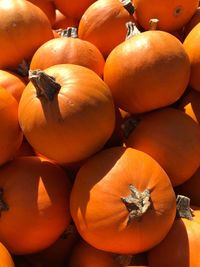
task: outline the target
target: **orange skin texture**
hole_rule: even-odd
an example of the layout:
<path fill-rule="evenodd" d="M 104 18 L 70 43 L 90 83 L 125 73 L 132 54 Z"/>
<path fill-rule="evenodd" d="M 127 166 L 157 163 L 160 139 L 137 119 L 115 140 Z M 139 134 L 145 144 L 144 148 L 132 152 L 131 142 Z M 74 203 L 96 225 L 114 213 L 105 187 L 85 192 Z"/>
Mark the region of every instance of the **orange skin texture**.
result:
<path fill-rule="evenodd" d="M 26 85 L 27 84 L 23 78 L 13 72 L 4 70 L 0 70 L 0 86 L 4 87 L 16 100 L 17 100 L 18 104 L 21 97 L 21 95 Z"/>
<path fill-rule="evenodd" d="M 165 237 L 173 222 L 175 215 L 176 204 L 174 192 L 168 177 L 158 163 L 145 153 L 131 148 L 126 149 L 122 147 L 114 147 L 103 151 L 90 158 L 80 169 L 77 175 L 71 192 L 70 205 L 71 215 L 80 234 L 89 244 L 99 249 L 121 254 L 134 254 L 142 252 L 149 249 L 157 244 Z M 125 197 L 130 195 L 129 184 L 132 184 L 141 192 L 148 188 L 151 193 L 151 206 L 140 219 L 134 218 L 127 226 L 129 213 L 125 205 L 121 200 L 121 197 Z"/>
<path fill-rule="evenodd" d="M 136 11 L 136 16 L 139 23 L 144 29 L 149 30 L 149 20 L 153 18 L 157 18 L 159 20 L 158 27 L 159 30 L 169 31 L 175 31 L 183 27 L 191 18 L 195 12 L 198 6 L 199 2 L 198 0 L 175 0 L 171 1 L 167 0 L 161 2 L 160 0 L 133 0 Z"/>
<path fill-rule="evenodd" d="M 185 38 L 189 33 L 200 21 L 200 8 L 199 6 L 196 10 L 196 11 L 190 20 L 185 26 L 184 28 L 184 32 Z"/>
<path fill-rule="evenodd" d="M 191 177 L 199 166 L 200 162 L 199 156 L 200 154 L 200 130 L 198 125 L 188 116 L 181 111 L 170 108 L 166 108 L 159 111 L 155 111 L 146 115 L 132 132 L 126 141 L 126 146 L 134 148 L 143 151 L 152 157 L 161 165 L 168 175 L 171 181 L 174 186 L 181 184 Z"/>
<path fill-rule="evenodd" d="M 60 11 L 56 9 L 56 18 L 54 23 L 52 27 L 54 29 L 67 29 L 67 27 L 78 27 L 79 21 L 77 19 L 67 16 L 66 16 L 60 12 Z"/>
<path fill-rule="evenodd" d="M 97 1 L 89 7 L 82 17 L 79 23 L 78 34 L 79 38 L 89 41 L 98 47 L 104 56 L 106 58 L 113 48 L 125 40 L 127 31 L 126 24 L 129 21 L 134 21 L 134 17 L 129 14 L 128 12 L 118 0 L 101 0 Z"/>
<path fill-rule="evenodd" d="M 82 40 L 78 38 L 68 37 L 61 37 L 54 39 L 50 40 L 44 44 L 37 50 L 33 56 L 32 61 L 31 59 L 30 69 L 41 69 L 43 70 L 51 66 L 58 64 L 75 64 L 83 66 L 95 71 L 98 75 L 102 77 L 105 61 L 102 55 L 98 49 L 91 43 L 87 41 Z"/>
<path fill-rule="evenodd" d="M 71 185 L 68 178 L 63 170 L 58 166 L 48 161 L 35 157 L 20 157 L 5 165 L 0 170 L 0 187 L 3 188 L 3 198 L 10 210 L 1 212 L 0 225 L 0 238 L 11 253 L 18 254 L 26 254 L 36 252 L 50 246 L 62 233 L 68 226 L 70 221 L 69 204 L 69 194 L 71 189 Z"/>
<path fill-rule="evenodd" d="M 1 31 L 0 40 L 1 45 L 0 60 L 0 68 L 3 69 L 7 68 L 16 69 L 20 63 L 21 64 L 23 59 L 29 61 L 32 56 L 38 47 L 48 40 L 52 39 L 53 35 L 50 23 L 48 19 L 44 13 L 37 7 L 31 3 L 27 1 L 21 0 L 14 1 L 8 0 L 2 0 L 0 3 L 0 11 L 1 15 L 0 20 L 0 33 Z"/>
<path fill-rule="evenodd" d="M 55 77 L 56 81 L 61 85 L 61 89 L 52 101 L 48 101 L 43 97 L 38 98 L 36 94 L 36 89 L 31 82 L 26 86 L 19 105 L 19 122 L 28 141 L 37 152 L 61 164 L 67 164 L 83 160 L 100 150 L 112 134 L 115 124 L 115 113 L 113 101 L 111 94 L 107 86 L 96 73 L 89 69 L 81 66 L 70 64 L 62 64 L 53 66 L 45 70 L 45 73 Z"/>
<path fill-rule="evenodd" d="M 193 213 L 193 220 L 190 220 L 183 218 L 175 220 L 173 225 L 165 239 L 157 246 L 152 249 L 148 254 L 149 265 L 155 267 L 169 267 L 173 266 L 186 267 L 190 266 L 191 267 L 198 267 L 200 264 L 200 259 L 198 256 L 198 252 L 200 248 L 200 238 L 199 240 L 200 232 L 200 212 L 198 207 Z"/>
<path fill-rule="evenodd" d="M 117 106 L 122 109 L 131 113 L 141 113 L 145 112 L 169 105 L 178 100 L 185 90 L 188 84 L 190 75 L 190 62 L 181 42 L 174 36 L 166 32 L 157 30 L 155 31 L 147 31 L 136 35 L 127 40 L 113 49 L 106 61 L 104 71 L 104 80 L 110 88 Z"/>
<path fill-rule="evenodd" d="M 94 0 L 83 0 L 79 1 L 63 0 L 54 0 L 54 3 L 57 9 L 61 12 L 66 16 L 67 16 L 78 19 L 79 20 L 82 16 L 87 8 L 93 3 L 96 1 Z"/>
<path fill-rule="evenodd" d="M 198 23 L 190 32 L 185 39 L 183 43 L 184 48 L 188 55 L 190 60 L 191 66 L 191 72 L 189 84 L 192 88 L 198 91 L 200 91 L 200 53 L 199 49 L 200 35 L 200 23 Z"/>
<path fill-rule="evenodd" d="M 5 88 L 0 87 L 0 126 L 1 124 L 0 131 L 0 165 L 2 165 L 13 158 L 14 155 L 19 148 L 22 142 L 23 136 L 22 132 L 19 126 L 18 117 L 18 104 L 15 98 L 8 92 L 4 89 Z"/>
<path fill-rule="evenodd" d="M 1 243 L 0 244 L 0 267 L 15 267 L 14 263 L 10 254 L 6 247 Z"/>

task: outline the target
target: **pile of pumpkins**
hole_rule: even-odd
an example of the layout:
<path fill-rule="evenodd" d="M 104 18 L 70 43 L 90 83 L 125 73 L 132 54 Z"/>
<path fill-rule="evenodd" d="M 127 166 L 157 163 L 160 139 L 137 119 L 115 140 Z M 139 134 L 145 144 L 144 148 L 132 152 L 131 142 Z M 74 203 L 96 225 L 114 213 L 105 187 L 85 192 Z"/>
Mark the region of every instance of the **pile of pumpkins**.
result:
<path fill-rule="evenodd" d="M 83 0 L 79 1 L 61 0 L 0 0 L 0 226 L 0 267 L 126 267 L 130 266 L 163 267 L 200 267 L 198 252 L 200 248 L 200 50 L 200 9 L 198 0 L 161 1 L 157 0 Z"/>

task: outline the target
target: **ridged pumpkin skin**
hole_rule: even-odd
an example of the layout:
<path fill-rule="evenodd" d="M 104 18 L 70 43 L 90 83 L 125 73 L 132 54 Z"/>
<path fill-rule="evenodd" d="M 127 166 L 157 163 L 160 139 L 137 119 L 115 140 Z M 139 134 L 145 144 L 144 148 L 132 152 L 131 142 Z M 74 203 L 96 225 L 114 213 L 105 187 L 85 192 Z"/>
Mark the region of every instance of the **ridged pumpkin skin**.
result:
<path fill-rule="evenodd" d="M 189 0 L 191 1 L 185 0 L 164 1 L 157 0 L 133 0 L 136 10 L 136 16 L 139 23 L 144 29 L 149 30 L 149 20 L 153 18 L 159 18 L 158 29 L 171 32 L 171 31 L 175 31 L 183 27 L 191 18 L 195 12 L 198 6 L 199 2 L 198 0 Z"/>
<path fill-rule="evenodd" d="M 175 36 L 163 31 L 147 31 L 136 35 L 127 40 L 113 49 L 106 61 L 104 71 L 104 80 L 110 88 L 117 106 L 131 113 L 140 113 L 145 112 L 162 107 L 167 106 L 178 100 L 185 90 L 188 84 L 190 75 L 190 64 L 188 56 L 185 51 L 181 42 Z"/>
<path fill-rule="evenodd" d="M 200 36 L 200 23 L 198 23 L 190 32 L 185 39 L 183 43 L 184 48 L 188 55 L 190 60 L 191 66 L 191 72 L 190 79 L 189 83 L 192 88 L 198 91 L 200 91 L 200 52 L 199 48 Z"/>
<path fill-rule="evenodd" d="M 24 134 L 33 148 L 41 154 L 61 164 L 67 164 L 83 160 L 90 156 L 102 148 L 113 132 L 115 124 L 115 113 L 113 101 L 109 88 L 96 73 L 89 69 L 81 66 L 70 64 L 61 64 L 45 69 L 45 73 L 54 77 L 56 81 L 61 87 L 58 93 L 54 97 L 52 101 L 47 100 L 44 96 L 37 97 L 37 91 L 32 82 L 28 84 L 23 93 L 19 106 L 19 121 Z"/>
<path fill-rule="evenodd" d="M 0 40 L 0 68 L 4 69 L 9 68 L 16 69 L 20 63 L 21 64 L 23 60 L 30 60 L 30 59 L 38 47 L 48 40 L 52 39 L 53 35 L 50 23 L 45 14 L 37 7 L 28 1 L 22 0 L 2 0 L 0 3 L 0 33 L 1 31 Z"/>
<path fill-rule="evenodd" d="M 98 0 L 88 8 L 83 15 L 79 23 L 78 34 L 79 38 L 89 41 L 95 45 L 96 45 L 104 56 L 106 58 L 113 48 L 125 40 L 127 31 L 126 24 L 129 21 L 134 21 L 134 17 L 124 8 L 120 0 Z"/>
<path fill-rule="evenodd" d="M 69 180 L 64 171 L 58 166 L 48 161 L 40 159 L 39 157 L 23 157 L 12 160 L 13 161 L 3 166 L 0 170 L 0 188 L 4 190 L 1 196 L 1 204 L 3 200 L 3 205 L 1 205 L 0 230 L 0 239 L 10 252 L 17 254 L 23 254 L 32 253 L 43 249 L 51 245 L 61 234 L 68 226 L 70 221 L 69 204 L 69 195 L 71 187 Z M 8 210 L 2 210 L 2 206 L 6 204 L 8 206 Z"/>
<path fill-rule="evenodd" d="M 200 127 L 192 119 L 181 111 L 171 108 L 166 108 L 161 110 L 146 114 L 129 136 L 126 141 L 126 145 L 142 151 L 148 154 L 156 160 L 161 165 L 168 175 L 171 181 L 174 186 L 181 184 L 191 177 L 200 165 Z"/>
<path fill-rule="evenodd" d="M 156 161 L 146 154 L 140 151 L 130 148 L 126 149 L 122 147 L 114 147 L 103 151 L 90 158 L 80 169 L 77 175 L 71 192 L 70 205 L 71 215 L 80 234 L 89 244 L 99 249 L 121 254 L 133 254 L 142 252 L 151 248 L 161 241 L 165 236 L 169 230 L 173 222 L 175 215 L 176 204 L 175 195 L 169 179 L 165 172 Z M 127 197 L 131 195 L 130 185 L 133 185 L 140 193 L 147 189 L 150 193 L 150 207 L 140 216 L 132 217 L 122 199 L 122 197 Z M 131 208 L 137 210 L 134 204 Z"/>
<path fill-rule="evenodd" d="M 0 267 L 15 267 L 15 265 L 11 256 L 9 252 L 5 246 L 1 243 L 0 244 Z"/>
<path fill-rule="evenodd" d="M 192 221 L 184 218 L 182 219 L 177 219 L 172 226 L 169 233 L 163 241 L 149 252 L 148 253 L 148 257 L 149 265 L 155 267 L 169 267 L 173 266 L 186 267 L 190 266 L 191 267 L 200 267 L 200 259 L 198 256 L 198 252 L 200 248 L 200 213 L 199 209 L 195 210 L 194 209 Z"/>

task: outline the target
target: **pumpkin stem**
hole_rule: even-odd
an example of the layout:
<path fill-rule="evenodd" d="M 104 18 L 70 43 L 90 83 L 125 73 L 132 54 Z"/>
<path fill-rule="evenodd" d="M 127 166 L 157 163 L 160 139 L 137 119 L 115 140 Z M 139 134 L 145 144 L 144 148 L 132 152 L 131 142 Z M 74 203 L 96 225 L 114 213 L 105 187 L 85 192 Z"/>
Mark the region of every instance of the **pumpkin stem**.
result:
<path fill-rule="evenodd" d="M 39 97 L 44 96 L 48 101 L 52 101 L 54 99 L 55 93 L 56 95 L 59 91 L 61 87 L 55 80 L 55 78 L 47 74 L 43 71 L 38 69 L 39 70 L 30 70 L 29 73 L 29 78 L 30 80 L 33 84 L 36 89 L 37 93 L 37 97 Z"/>
<path fill-rule="evenodd" d="M 133 219 L 142 217 L 147 211 L 149 208 L 151 204 L 150 199 L 150 191 L 149 189 L 145 189 L 142 193 L 138 190 L 131 184 L 129 186 L 129 191 L 130 189 L 131 193 L 129 196 L 125 197 L 121 197 L 121 201 L 124 203 L 126 207 L 129 212 L 128 222 L 127 224 L 131 223 L 133 220 Z"/>
<path fill-rule="evenodd" d="M 157 18 L 153 18 L 149 20 L 149 30 L 157 30 L 158 29 L 158 25 L 159 21 Z"/>
<path fill-rule="evenodd" d="M 9 210 L 9 206 L 7 204 L 3 199 L 3 192 L 4 194 L 3 188 L 0 188 L 0 212 Z"/>
<path fill-rule="evenodd" d="M 140 33 L 141 33 L 136 26 L 136 24 L 134 22 L 130 21 L 126 23 L 127 31 L 126 37 L 125 40 L 126 40 Z"/>
<path fill-rule="evenodd" d="M 59 32 L 61 33 L 59 33 L 61 37 L 67 37 L 78 38 L 78 32 L 76 27 L 68 27 L 68 28 L 61 31 Z"/>
<path fill-rule="evenodd" d="M 193 219 L 193 216 L 192 211 L 193 211 L 190 207 L 190 199 L 188 197 L 181 195 L 177 195 L 176 204 L 176 217 L 179 218 L 185 218 L 191 220 Z"/>
<path fill-rule="evenodd" d="M 135 8 L 131 0 L 120 0 L 120 1 L 125 9 L 129 12 L 130 15 L 133 15 L 135 11 Z"/>
<path fill-rule="evenodd" d="M 120 255 L 122 254 L 118 254 L 114 256 L 115 261 L 117 261 L 120 265 L 121 266 L 128 266 L 130 265 L 132 261 L 133 255 L 128 255 L 130 254 L 124 255 L 125 254 Z"/>

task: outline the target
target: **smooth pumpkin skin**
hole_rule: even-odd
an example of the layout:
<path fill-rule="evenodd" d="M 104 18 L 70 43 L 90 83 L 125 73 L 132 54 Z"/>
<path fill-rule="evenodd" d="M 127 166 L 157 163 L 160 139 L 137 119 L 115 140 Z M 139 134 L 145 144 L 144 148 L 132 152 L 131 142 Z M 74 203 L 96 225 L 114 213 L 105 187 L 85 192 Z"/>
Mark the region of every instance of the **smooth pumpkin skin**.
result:
<path fill-rule="evenodd" d="M 1 124 L 0 131 L 0 165 L 2 165 L 13 158 L 16 152 L 19 148 L 20 147 L 22 142 L 23 136 L 22 132 L 19 126 L 18 117 L 18 104 L 15 98 L 8 92 L 4 89 L 5 88 L 0 87 L 0 126 Z"/>
<path fill-rule="evenodd" d="M 166 31 L 174 31 L 179 29 L 183 27 L 191 18 L 195 12 L 198 6 L 199 2 L 198 0 L 189 0 L 191 1 L 183 0 L 166 1 L 154 0 L 133 0 L 136 10 L 136 16 L 139 23 L 144 29 L 149 30 L 149 20 L 153 18 L 159 18 L 158 29 Z"/>
<path fill-rule="evenodd" d="M 142 113 L 169 105 L 178 100 L 185 90 L 189 82 L 190 72 L 190 64 L 188 56 L 185 51 L 181 42 L 174 36 L 166 32 L 157 30 L 143 32 L 132 37 L 114 48 L 106 60 L 104 71 L 104 80 L 110 88 L 114 99 L 117 106 L 122 109 L 131 113 Z"/>
<path fill-rule="evenodd" d="M 79 170 L 72 189 L 70 201 L 70 209 L 72 217 L 81 236 L 91 245 L 99 249 L 121 254 L 134 254 L 142 252 L 154 246 L 162 240 L 169 230 L 173 222 L 175 215 L 176 204 L 175 195 L 172 186 L 168 177 L 158 163 L 145 153 L 131 148 L 118 147 L 114 147 L 98 153 L 87 161 Z M 122 202 L 121 197 L 125 197 L 130 195 L 129 184 L 133 184 L 142 193 L 145 189 L 149 189 L 151 193 L 151 206 L 147 211 L 140 219 L 134 219 L 128 224 L 129 213 L 124 203 Z"/>
<path fill-rule="evenodd" d="M 127 10 L 123 7 L 122 3 L 118 0 L 98 0 L 87 9 L 81 18 L 79 23 L 78 34 L 79 38 L 89 41 L 98 47 L 101 52 L 104 56 L 106 58 L 113 48 L 125 40 L 127 31 L 126 24 L 129 21 L 133 21 L 135 20 L 133 16 L 129 14 Z"/>
<path fill-rule="evenodd" d="M 15 267 L 13 260 L 9 252 L 5 246 L 1 243 L 0 244 L 0 267 Z"/>
<path fill-rule="evenodd" d="M 19 102 L 22 93 L 27 83 L 26 82 L 22 77 L 15 73 L 10 71 L 4 70 L 0 70 L 0 86 L 4 87 L 9 93 L 11 93 L 14 98 Z"/>
<path fill-rule="evenodd" d="M 190 32 L 185 39 L 183 43 L 184 48 L 188 55 L 190 60 L 191 67 L 191 71 L 189 85 L 194 89 L 198 91 L 200 91 L 200 53 L 199 49 L 200 35 L 200 23 L 198 23 Z"/>
<path fill-rule="evenodd" d="M 19 66 L 18 65 L 22 63 L 23 59 L 29 61 L 36 49 L 45 42 L 53 38 L 53 34 L 51 29 L 51 25 L 48 19 L 44 13 L 37 7 L 28 1 L 22 0 L 2 0 L 0 3 L 0 11 L 1 15 L 0 20 L 0 33 L 1 31 L 0 40 L 1 47 L 0 54 L 0 69 L 10 68 L 15 69 Z"/>
<path fill-rule="evenodd" d="M 173 266 L 186 267 L 190 266 L 191 267 L 200 267 L 200 259 L 198 256 L 198 252 L 200 248 L 200 212 L 198 207 L 193 213 L 193 220 L 183 219 L 185 218 L 177 219 L 175 220 L 168 234 L 164 240 L 157 246 L 148 252 L 148 257 L 149 265 L 155 267 L 169 267 Z"/>
<path fill-rule="evenodd" d="M 67 29 L 67 27 L 78 27 L 79 22 L 78 19 L 73 18 L 68 16 L 66 16 L 63 14 L 57 9 L 55 10 L 56 16 L 55 21 L 53 25 L 52 26 L 53 29 Z"/>
<path fill-rule="evenodd" d="M 68 37 L 61 37 L 54 39 L 50 40 L 44 44 L 40 47 L 38 49 L 33 56 L 30 65 L 30 69 L 41 69 L 43 70 L 51 66 L 58 64 L 74 64 L 83 66 L 88 68 L 94 71 L 102 78 L 105 61 L 100 51 L 91 43 L 87 41 L 82 40 L 78 38 Z"/>
<path fill-rule="evenodd" d="M 0 239 L 12 254 L 25 254 L 39 251 L 49 246 L 55 241 L 68 226 L 70 221 L 69 204 L 69 194 L 71 189 L 71 185 L 65 172 L 58 166 L 49 161 L 36 157 L 20 157 L 3 166 L 0 170 L 0 188 L 3 188 L 3 199 L 10 209 L 6 211 L 1 211 L 0 224 Z"/>
<path fill-rule="evenodd" d="M 145 115 L 135 129 L 134 129 L 125 142 L 127 147 L 132 147 L 148 154 L 156 160 L 161 165 L 168 175 L 174 187 L 175 186 L 181 184 L 191 177 L 200 165 L 200 132 L 199 125 L 188 116 L 181 111 L 171 108 L 165 108 Z"/>
<path fill-rule="evenodd" d="M 43 97 L 39 98 L 36 95 L 36 90 L 31 81 L 24 90 L 19 106 L 19 121 L 24 134 L 33 148 L 41 154 L 61 164 L 67 164 L 83 160 L 100 150 L 112 134 L 115 126 L 115 113 L 113 101 L 109 88 L 107 86 L 96 73 L 89 69 L 81 66 L 70 64 L 61 64 L 45 69 L 45 73 L 55 77 L 56 81 L 62 86 L 57 96 L 54 97 L 53 101 L 49 102 Z"/>

